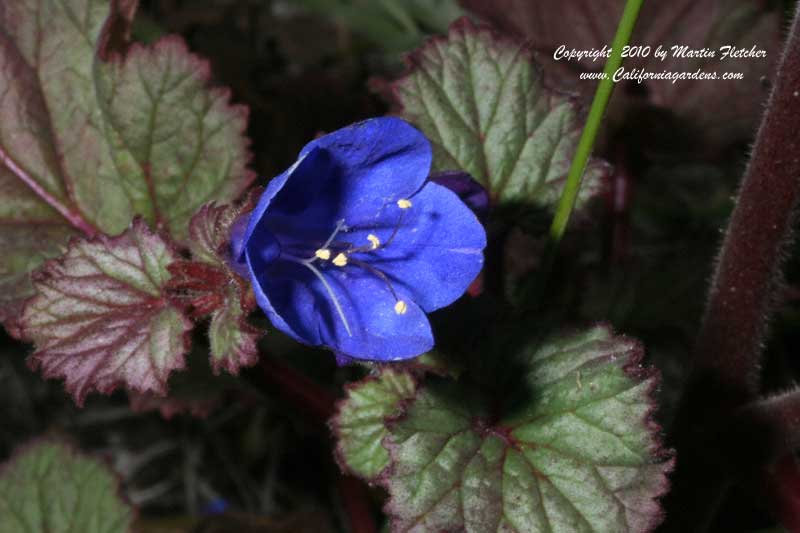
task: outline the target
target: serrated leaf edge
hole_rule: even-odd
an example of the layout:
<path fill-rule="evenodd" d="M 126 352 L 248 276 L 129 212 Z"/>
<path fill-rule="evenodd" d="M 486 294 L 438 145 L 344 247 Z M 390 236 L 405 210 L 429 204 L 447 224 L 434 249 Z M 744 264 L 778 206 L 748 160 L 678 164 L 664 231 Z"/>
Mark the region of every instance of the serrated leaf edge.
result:
<path fill-rule="evenodd" d="M 431 48 L 447 44 L 452 34 L 456 32 L 464 36 L 482 33 L 488 34 L 492 41 L 501 45 L 510 46 L 518 49 L 520 54 L 540 77 L 542 88 L 550 97 L 555 96 L 563 98 L 565 102 L 576 110 L 576 120 L 582 125 L 588 112 L 582 103 L 580 94 L 566 90 L 548 82 L 546 72 L 536 58 L 539 53 L 529 41 L 519 40 L 500 32 L 493 26 L 483 21 L 475 22 L 467 15 L 457 18 L 449 27 L 447 34 L 431 36 L 424 41 L 422 45 L 406 54 L 403 59 L 405 69 L 390 82 L 377 78 L 370 79 L 370 84 L 376 92 L 383 95 L 389 102 L 391 107 L 391 114 L 402 118 L 404 109 L 400 95 L 400 86 L 403 81 L 414 73 L 423 63 L 423 56 Z M 591 193 L 590 197 L 596 197 L 606 192 L 610 187 L 609 181 L 613 171 L 612 165 L 603 159 L 589 158 L 584 175 L 595 169 L 598 173 L 597 186 Z M 566 175 L 542 185 L 551 185 L 566 181 Z M 497 199 L 493 192 L 487 189 L 492 205 Z M 578 219 L 584 210 L 576 210 L 575 214 Z"/>
<path fill-rule="evenodd" d="M 194 233 L 203 231 L 201 238 L 211 242 L 214 236 L 207 233 L 204 225 L 200 224 L 198 217 L 213 217 L 213 230 L 221 234 L 227 233 L 229 238 L 221 243 L 218 248 L 211 250 L 216 260 L 212 262 L 192 254 L 192 261 L 209 266 L 220 271 L 224 275 L 228 277 L 233 284 L 233 290 L 236 295 L 235 301 L 228 299 L 224 293 L 222 305 L 209 312 L 209 336 L 211 326 L 225 310 L 227 305 L 238 305 L 242 314 L 237 322 L 243 336 L 249 337 L 254 346 L 253 353 L 243 358 L 226 357 L 218 360 L 213 353 L 209 352 L 209 363 L 215 376 L 219 375 L 223 369 L 232 375 L 238 375 L 241 369 L 255 365 L 259 359 L 257 343 L 264 333 L 248 321 L 248 316 L 256 307 L 255 297 L 248 280 L 244 278 L 242 272 L 235 269 L 231 263 L 234 260 L 228 250 L 223 249 L 226 245 L 230 246 L 230 231 L 242 217 L 247 216 L 254 208 L 263 189 L 259 186 L 249 190 L 240 203 L 220 204 L 213 200 L 202 205 L 189 220 L 189 238 L 197 237 Z M 229 227 L 224 227 L 224 219 L 215 213 L 224 214 L 225 209 L 232 209 Z M 173 275 L 167 286 L 167 288 L 177 275 L 170 270 Z M 178 260 L 173 265 L 182 262 Z"/>
<path fill-rule="evenodd" d="M 139 508 L 131 502 L 122 488 L 124 480 L 120 474 L 114 467 L 109 457 L 87 453 L 81 450 L 71 439 L 53 435 L 47 435 L 34 438 L 16 447 L 8 458 L 0 464 L 0 478 L 4 477 L 7 471 L 11 469 L 18 459 L 29 453 L 35 452 L 37 447 L 53 446 L 62 448 L 72 458 L 92 461 L 105 468 L 107 474 L 113 479 L 115 488 L 114 495 L 121 503 L 130 509 L 130 527 L 123 533 L 134 533 L 134 525 L 138 520 L 140 516 Z"/>
<path fill-rule="evenodd" d="M 660 500 L 670 490 L 669 474 L 673 471 L 676 459 L 674 450 L 663 445 L 663 429 L 655 417 L 658 408 L 656 397 L 661 381 L 661 375 L 656 367 L 644 367 L 643 362 L 645 351 L 641 341 L 624 335 L 616 335 L 609 323 L 601 322 L 588 329 L 601 329 L 607 333 L 609 340 L 623 340 L 626 344 L 624 356 L 627 360 L 621 366 L 622 371 L 631 379 L 649 383 L 644 394 L 649 407 L 642 417 L 641 422 L 648 432 L 650 439 L 647 451 L 651 458 L 649 465 L 661 464 L 664 482 L 658 491 L 654 492 L 649 500 L 657 509 L 639 531 L 643 533 L 652 532 L 665 519 L 664 510 Z M 399 446 L 392 438 L 391 428 L 406 419 L 410 407 L 420 392 L 424 390 L 425 385 L 417 383 L 415 398 L 403 400 L 401 412 L 385 419 L 389 431 L 381 444 L 389 452 L 390 462 L 374 480 L 366 480 L 372 485 L 382 486 L 389 493 L 394 464 L 395 465 Z M 486 428 L 477 433 L 483 438 L 490 434 L 505 440 L 506 446 L 514 447 L 513 439 L 508 429 L 501 426 Z M 384 512 L 390 519 L 390 530 L 395 533 L 407 533 L 397 527 L 392 519 L 394 504 L 390 494 L 383 507 Z M 561 329 L 560 335 L 568 335 L 571 331 L 576 332 L 585 330 L 582 328 Z"/>
<path fill-rule="evenodd" d="M 352 470 L 347 464 L 343 443 L 340 432 L 342 411 L 350 397 L 350 392 L 364 385 L 380 381 L 384 371 L 388 370 L 406 374 L 412 382 L 415 390 L 418 391 L 420 387 L 420 377 L 414 372 L 402 368 L 394 369 L 389 365 L 385 365 L 377 372 L 371 374 L 360 380 L 346 383 L 343 388 L 344 396 L 338 399 L 334 405 L 334 415 L 329 419 L 327 424 L 336 444 L 333 453 L 335 461 L 342 472 L 355 476 L 363 480 L 371 486 L 381 485 L 383 478 L 391 467 L 391 460 L 383 470 L 373 478 L 364 478 Z M 384 417 L 384 424 L 388 421 L 405 415 L 407 408 L 413 400 L 406 398 L 399 401 L 394 413 Z M 382 441 L 381 445 L 386 449 Z"/>
<path fill-rule="evenodd" d="M 117 60 L 121 69 L 128 63 L 152 54 L 158 55 L 172 53 L 182 55 L 207 92 L 210 100 L 219 100 L 233 120 L 237 120 L 240 126 L 237 132 L 243 158 L 241 162 L 242 174 L 233 178 L 240 178 L 238 192 L 233 200 L 242 196 L 257 177 L 256 173 L 249 166 L 255 157 L 251 149 L 252 141 L 247 134 L 247 128 L 250 112 L 248 105 L 232 103 L 232 92 L 229 87 L 213 86 L 211 82 L 212 74 L 210 61 L 192 52 L 183 38 L 179 35 L 171 34 L 162 37 L 152 44 L 147 44 L 136 42 L 132 43 L 125 52 L 118 57 L 112 56 L 112 61 Z M 163 225 L 168 225 L 169 220 L 162 218 L 154 187 L 151 182 L 152 178 L 146 168 L 142 168 L 144 178 L 148 186 L 148 195 L 156 215 L 156 224 L 159 228 Z M 116 130 L 117 126 L 102 105 L 103 109 L 103 116 L 109 127 Z M 208 197 L 205 201 L 201 202 L 196 213 L 205 205 L 216 200 Z M 230 178 L 217 184 L 215 191 L 225 186 Z M 187 230 L 191 217 L 187 221 Z M 183 186 L 188 186 L 188 179 Z M 136 162 L 141 168 L 141 162 Z"/>
<path fill-rule="evenodd" d="M 165 229 L 151 230 L 147 224 L 141 216 L 136 215 L 127 230 L 116 236 L 110 236 L 101 233 L 90 237 L 85 237 L 77 235 L 70 237 L 65 253 L 58 257 L 46 260 L 38 269 L 31 274 L 31 278 L 34 283 L 38 280 L 47 278 L 52 270 L 64 259 L 71 249 L 82 241 L 94 244 L 100 244 L 113 248 L 117 243 L 124 242 L 128 237 L 128 232 L 143 230 L 161 239 L 166 247 L 176 258 L 181 256 L 176 249 L 174 241 L 167 235 Z M 193 324 L 181 310 L 170 304 L 164 294 L 162 289 L 161 297 L 164 301 L 163 307 L 171 307 L 178 311 L 186 326 L 186 330 L 182 335 L 183 355 L 176 360 L 176 364 L 170 371 L 179 371 L 186 368 L 186 356 L 191 346 L 191 340 Z M 124 381 L 120 379 L 103 388 L 93 387 L 97 392 L 104 395 L 109 395 L 115 390 L 121 387 L 143 393 L 152 392 L 157 395 L 158 391 L 140 390 L 135 387 L 128 387 Z M 26 364 L 32 371 L 36 371 L 41 365 L 41 361 L 35 357 L 39 350 L 35 350 L 26 360 Z M 24 316 L 28 308 L 40 294 L 36 293 L 26 300 L 20 316 Z M 26 340 L 33 339 L 21 321 L 19 326 L 22 338 Z M 166 397 L 169 391 L 168 378 L 162 384 L 163 388 L 161 396 Z M 73 394 L 77 406 L 82 407 L 86 396 L 79 397 Z M 48 379 L 62 377 L 51 372 L 43 372 L 43 378 Z"/>

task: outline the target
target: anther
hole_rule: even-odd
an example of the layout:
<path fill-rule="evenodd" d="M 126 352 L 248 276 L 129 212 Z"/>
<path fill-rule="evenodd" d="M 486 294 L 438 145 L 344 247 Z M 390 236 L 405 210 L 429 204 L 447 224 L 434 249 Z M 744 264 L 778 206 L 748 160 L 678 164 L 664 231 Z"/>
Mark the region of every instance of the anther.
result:
<path fill-rule="evenodd" d="M 315 257 L 323 260 L 327 260 L 330 259 L 331 253 L 329 249 L 324 248 L 320 248 L 315 251 Z"/>
<path fill-rule="evenodd" d="M 344 253 L 340 253 L 332 260 L 333 264 L 339 267 L 343 267 L 346 266 L 348 261 L 347 257 Z"/>
<path fill-rule="evenodd" d="M 394 305 L 394 309 L 395 313 L 399 315 L 403 315 L 407 312 L 408 308 L 406 303 L 402 300 L 398 300 Z"/>
<path fill-rule="evenodd" d="M 410 200 L 406 199 L 399 199 L 397 202 L 398 207 L 402 209 L 407 209 L 411 207 L 412 206 L 412 202 Z"/>
<path fill-rule="evenodd" d="M 373 234 L 368 234 L 367 239 L 371 244 L 371 249 L 373 250 L 377 249 L 380 245 L 380 241 L 378 237 L 377 236 Z"/>

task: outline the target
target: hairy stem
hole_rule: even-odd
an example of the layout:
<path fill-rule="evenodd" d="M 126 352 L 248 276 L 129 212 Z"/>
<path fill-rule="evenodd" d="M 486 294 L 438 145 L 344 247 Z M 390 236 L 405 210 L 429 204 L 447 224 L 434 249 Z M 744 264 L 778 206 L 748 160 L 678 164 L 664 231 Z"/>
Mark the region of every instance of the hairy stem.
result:
<path fill-rule="evenodd" d="M 780 282 L 782 259 L 791 240 L 794 212 L 800 198 L 800 136 L 796 133 L 800 119 L 800 10 L 796 15 L 779 65 L 776 79 L 726 233 L 709 293 L 709 298 L 694 353 L 694 369 L 679 409 L 674 436 L 679 458 L 673 481 L 673 491 L 668 502 L 668 520 L 675 531 L 688 526 L 692 530 L 701 530 L 713 516 L 714 500 L 719 501 L 730 478 L 735 473 L 716 461 L 716 455 L 735 456 L 736 439 L 723 443 L 727 450 L 710 449 L 704 445 L 729 424 L 735 410 L 755 397 L 759 389 L 759 371 L 769 318 Z"/>
<path fill-rule="evenodd" d="M 742 475 L 750 475 L 760 470 L 764 465 L 773 463 L 800 446 L 800 389 L 795 389 L 788 392 L 772 397 L 751 402 L 724 417 L 727 425 L 714 424 L 710 429 L 715 433 L 709 433 L 703 448 L 713 450 L 713 460 L 709 459 L 706 464 L 712 463 Z"/>
<path fill-rule="evenodd" d="M 767 108 L 725 237 L 710 291 L 708 303 L 696 347 L 696 369 L 699 374 L 710 374 L 728 386 L 736 396 L 751 396 L 759 390 L 758 372 L 769 318 L 776 291 L 781 279 L 781 267 L 786 249 L 791 240 L 794 215 L 800 196 L 800 138 L 796 129 L 800 121 L 800 29 L 796 16 L 782 61 L 775 86 Z"/>
<path fill-rule="evenodd" d="M 757 455 L 756 459 L 760 459 L 762 463 L 771 463 L 800 446 L 800 389 L 795 389 L 788 392 L 769 398 L 750 403 L 736 411 L 731 418 L 730 429 L 727 433 L 745 444 L 749 442 L 754 447 L 750 455 Z M 737 461 L 740 466 L 742 461 Z"/>

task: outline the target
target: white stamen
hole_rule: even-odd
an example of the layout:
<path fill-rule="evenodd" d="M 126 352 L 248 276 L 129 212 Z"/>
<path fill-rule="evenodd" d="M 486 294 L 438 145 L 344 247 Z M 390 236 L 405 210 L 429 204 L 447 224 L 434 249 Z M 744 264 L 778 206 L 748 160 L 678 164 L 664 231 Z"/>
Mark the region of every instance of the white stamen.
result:
<path fill-rule="evenodd" d="M 344 219 L 339 219 L 334 230 L 323 245 L 323 246 L 316 251 L 314 256 L 307 258 L 307 260 L 312 262 L 316 259 L 328 260 L 330 256 L 330 250 L 328 248 L 340 231 L 347 229 Z"/>
<path fill-rule="evenodd" d="M 348 261 L 347 257 L 344 253 L 340 253 L 332 260 L 333 264 L 339 267 L 343 267 L 346 266 Z"/>
<path fill-rule="evenodd" d="M 397 202 L 398 207 L 402 209 L 407 209 L 411 207 L 412 206 L 412 202 L 410 200 L 406 199 L 399 199 Z"/>
<path fill-rule="evenodd" d="M 403 315 L 407 312 L 408 308 L 406 303 L 402 300 L 398 300 L 394 305 L 394 309 L 395 313 L 399 315 Z"/>
<path fill-rule="evenodd" d="M 344 219 L 340 219 L 337 224 L 333 232 L 322 247 L 324 249 L 328 248 L 329 246 L 340 231 L 346 228 Z"/>
<path fill-rule="evenodd" d="M 371 244 L 371 249 L 373 250 L 377 249 L 380 245 L 380 241 L 378 237 L 377 236 L 373 234 L 368 234 L 367 239 Z"/>

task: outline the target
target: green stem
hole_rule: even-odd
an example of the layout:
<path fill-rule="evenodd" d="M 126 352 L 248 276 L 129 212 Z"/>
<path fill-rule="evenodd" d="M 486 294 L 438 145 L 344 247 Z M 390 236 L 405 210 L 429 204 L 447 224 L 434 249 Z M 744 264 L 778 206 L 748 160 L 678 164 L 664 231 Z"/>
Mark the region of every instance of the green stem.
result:
<path fill-rule="evenodd" d="M 550 230 L 548 246 L 550 260 L 553 256 L 565 231 L 579 191 L 583 174 L 592 151 L 606 109 L 614 87 L 613 75 L 622 64 L 622 49 L 628 44 L 639 13 L 644 0 L 627 0 L 612 46 L 612 52 L 604 68 L 605 75 L 598 85 L 575 155 L 571 163 L 565 187 L 560 198 Z"/>

